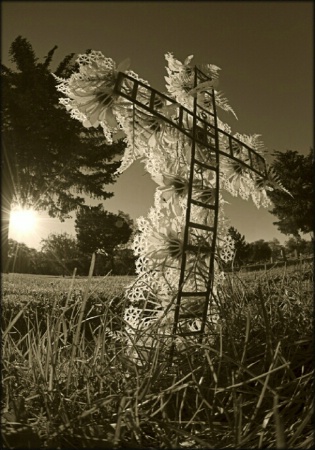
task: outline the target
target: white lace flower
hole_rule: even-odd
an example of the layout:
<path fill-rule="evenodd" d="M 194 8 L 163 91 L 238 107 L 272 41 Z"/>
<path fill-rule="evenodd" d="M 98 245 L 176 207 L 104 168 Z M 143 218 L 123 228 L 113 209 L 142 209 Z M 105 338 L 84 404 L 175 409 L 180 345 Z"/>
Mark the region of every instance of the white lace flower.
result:
<path fill-rule="evenodd" d="M 173 195 L 182 196 L 187 195 L 188 191 L 189 183 L 187 179 L 180 175 L 173 174 L 162 174 L 162 180 L 158 189 L 162 191 L 162 197 L 164 201 L 168 201 Z"/>
<path fill-rule="evenodd" d="M 212 109 L 212 103 L 211 98 L 207 92 L 218 85 L 218 73 L 221 69 L 214 65 L 209 64 L 200 66 L 200 69 L 209 79 L 205 81 L 201 81 L 197 86 L 194 86 L 194 81 L 195 83 L 193 66 L 191 65 L 192 55 L 190 56 L 182 63 L 176 59 L 174 57 L 170 52 L 165 55 L 168 65 L 166 68 L 168 76 L 165 77 L 167 90 L 178 102 L 189 109 L 192 109 L 193 103 L 193 98 L 197 96 L 199 106 Z M 236 118 L 238 118 L 221 91 L 215 90 L 215 95 L 217 106 L 226 111 L 232 113 Z"/>
<path fill-rule="evenodd" d="M 219 255 L 221 259 L 225 262 L 228 262 L 233 260 L 235 252 L 235 242 L 233 238 L 229 235 L 226 235 L 220 247 L 219 251 Z"/>
<path fill-rule="evenodd" d="M 149 259 L 160 262 L 162 261 L 165 262 L 170 259 L 174 260 L 178 260 L 181 258 L 183 251 L 183 232 L 179 234 L 172 229 L 170 227 L 168 230 L 158 231 L 153 231 L 149 238 L 148 247 L 148 251 L 147 255 Z"/>
<path fill-rule="evenodd" d="M 264 154 L 266 152 L 266 148 L 264 144 L 260 139 L 260 134 L 249 135 L 237 133 L 236 132 L 234 136 L 242 142 L 243 142 L 248 146 L 260 154 Z"/>
<path fill-rule="evenodd" d="M 166 83 L 166 87 L 168 91 L 176 100 L 176 101 L 185 106 L 190 107 L 192 106 L 193 100 L 189 93 L 194 87 L 194 74 L 193 67 L 190 63 L 194 55 L 187 57 L 183 64 L 170 53 L 165 54 L 165 58 L 168 64 L 166 68 L 168 76 L 165 76 Z"/>
<path fill-rule="evenodd" d="M 119 71 L 124 72 L 129 68 L 130 63 L 129 59 L 124 61 L 116 67 L 116 63 L 110 58 L 105 58 L 101 52 L 93 51 L 89 54 L 79 55 L 77 62 L 79 65 L 79 72 L 74 74 L 67 80 L 63 80 L 57 77 L 56 78 L 60 83 L 57 89 L 67 95 L 68 99 L 61 99 L 60 102 L 66 106 L 67 110 L 72 111 L 76 117 L 80 119 L 85 127 L 98 127 L 100 124 L 108 135 L 108 130 L 115 130 L 118 126 L 113 107 L 119 96 L 113 92 Z"/>

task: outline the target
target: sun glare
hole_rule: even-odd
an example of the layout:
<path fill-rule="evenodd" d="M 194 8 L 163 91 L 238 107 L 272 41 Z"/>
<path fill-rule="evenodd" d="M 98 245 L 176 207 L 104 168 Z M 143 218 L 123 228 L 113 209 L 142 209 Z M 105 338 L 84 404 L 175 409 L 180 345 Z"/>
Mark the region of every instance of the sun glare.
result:
<path fill-rule="evenodd" d="M 37 218 L 37 214 L 35 210 L 29 209 L 18 209 L 12 211 L 10 217 L 10 228 L 14 234 L 15 233 L 25 235 L 33 232 L 36 226 Z"/>

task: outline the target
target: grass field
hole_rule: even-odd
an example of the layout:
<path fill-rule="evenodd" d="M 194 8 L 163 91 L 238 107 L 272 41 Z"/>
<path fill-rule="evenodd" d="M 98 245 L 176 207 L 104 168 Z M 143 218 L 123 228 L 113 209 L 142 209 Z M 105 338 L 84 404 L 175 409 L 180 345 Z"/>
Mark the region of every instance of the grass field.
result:
<path fill-rule="evenodd" d="M 130 350 L 119 337 L 123 327 L 124 287 L 133 281 L 133 277 L 67 278 L 13 274 L 3 275 L 2 284 L 2 437 L 4 448 L 272 448 L 313 448 L 313 266 L 305 264 L 283 269 L 273 269 L 259 273 L 230 274 L 215 299 L 221 320 L 201 345 L 191 345 L 176 353 L 173 365 L 168 364 L 162 342 L 152 348 L 141 366 L 128 356 Z"/>

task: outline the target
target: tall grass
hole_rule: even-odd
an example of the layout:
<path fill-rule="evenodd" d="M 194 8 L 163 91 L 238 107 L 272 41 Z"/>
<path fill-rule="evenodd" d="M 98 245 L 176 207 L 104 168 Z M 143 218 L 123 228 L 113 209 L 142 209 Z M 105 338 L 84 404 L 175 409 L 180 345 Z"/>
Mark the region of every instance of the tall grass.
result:
<path fill-rule="evenodd" d="M 157 327 L 150 327 L 153 344 L 145 352 L 129 339 L 128 344 L 121 338 L 120 330 L 124 327 L 122 315 L 125 300 L 121 297 L 107 298 L 100 287 L 96 290 L 92 275 L 93 261 L 91 271 L 80 296 L 73 295 L 80 280 L 69 280 L 68 297 L 56 295 L 45 310 L 41 304 L 37 309 L 27 296 L 24 308 L 17 311 L 3 300 L 4 312 L 2 323 L 2 375 L 3 441 L 6 448 L 223 448 L 313 448 L 313 395 L 312 270 L 310 266 L 297 267 L 289 271 L 268 271 L 255 280 L 250 280 L 250 274 L 237 276 L 231 273 L 213 299 L 221 320 L 215 325 L 209 322 L 206 337 L 201 345 L 191 340 L 178 346 L 171 365 L 167 351 L 167 342 L 161 338 Z M 112 279 L 98 280 L 99 286 Z M 130 357 L 133 352 L 139 355 L 138 360 Z"/>

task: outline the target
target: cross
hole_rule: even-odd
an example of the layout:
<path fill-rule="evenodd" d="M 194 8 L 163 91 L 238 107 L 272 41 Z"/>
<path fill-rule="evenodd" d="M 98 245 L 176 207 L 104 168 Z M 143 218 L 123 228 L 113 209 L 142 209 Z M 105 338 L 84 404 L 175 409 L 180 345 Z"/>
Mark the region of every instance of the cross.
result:
<path fill-rule="evenodd" d="M 129 291 L 128 298 L 142 302 L 149 288 L 158 278 L 157 285 L 162 292 L 152 292 L 159 304 L 168 305 L 163 314 L 161 324 L 166 327 L 166 338 L 171 340 L 171 356 L 177 338 L 202 342 L 205 335 L 211 333 L 211 324 L 213 312 L 210 308 L 216 285 L 218 254 L 222 259 L 224 252 L 217 242 L 222 236 L 219 205 L 221 184 L 233 193 L 235 184 L 230 184 L 230 177 L 240 183 L 239 192 L 247 196 L 249 190 L 254 199 L 255 186 L 264 193 L 255 199 L 266 199 L 266 185 L 270 180 L 270 174 L 263 157 L 245 142 L 230 134 L 227 127 L 217 117 L 217 106 L 230 109 L 214 89 L 217 67 L 212 65 L 206 68 L 208 75 L 198 67 L 189 65 L 192 57 L 188 57 L 183 65 L 169 54 L 168 82 L 171 93 L 179 87 L 179 93 L 167 95 L 153 88 L 131 71 L 124 72 L 129 66 L 127 59 L 117 67 L 113 60 L 104 57 L 101 52 L 93 52 L 78 57 L 79 71 L 66 80 L 56 77 L 59 83 L 58 89 L 69 98 L 59 100 L 71 113 L 73 117 L 81 121 L 85 127 L 102 125 L 104 133 L 109 142 L 118 125 L 126 132 L 128 146 L 119 171 L 129 166 L 135 156 L 145 156 L 147 170 L 162 183 L 162 192 L 172 191 L 170 202 L 162 205 L 162 197 L 157 195 L 152 217 L 142 220 L 140 228 L 143 232 L 136 244 L 140 255 L 135 291 Z M 147 317 L 145 309 L 132 306 L 126 309 L 126 321 L 131 327 L 146 326 L 146 320 L 154 322 L 159 316 L 159 309 Z M 172 324 L 169 330 L 169 314 L 174 314 Z M 151 234 L 159 237 L 150 245 Z M 161 263 L 161 249 L 167 255 Z M 177 238 L 183 226 L 182 239 Z M 245 171 L 248 177 L 241 177 Z M 247 182 L 244 190 L 243 179 Z M 169 311 L 174 305 L 174 313 Z"/>
<path fill-rule="evenodd" d="M 144 83 L 126 74 L 119 72 L 114 92 L 132 103 L 137 110 L 146 112 L 150 116 L 178 130 L 191 140 L 191 159 L 189 179 L 184 237 L 178 291 L 174 313 L 173 336 L 198 336 L 200 341 L 204 335 L 214 279 L 215 254 L 218 223 L 220 175 L 220 155 L 256 173 L 260 177 L 264 179 L 267 175 L 267 167 L 263 157 L 243 142 L 218 127 L 215 92 L 212 83 L 212 79 L 195 66 L 194 71 L 194 93 L 193 112 L 177 103 L 176 100 L 158 91 Z M 187 276 L 187 253 L 196 255 L 196 259 L 208 254 L 207 275 L 207 289 L 202 291 L 185 289 L 185 280 Z M 215 181 L 215 195 L 212 202 L 202 201 L 194 196 L 193 187 L 195 176 L 198 171 L 203 172 L 210 171 Z M 191 207 L 214 211 L 213 222 L 211 226 L 191 221 Z M 207 245 L 193 246 L 189 244 L 187 236 L 195 230 L 205 231 L 211 238 Z M 208 100 L 208 109 L 198 103 L 198 89 L 203 89 L 207 92 Z M 197 317 L 201 323 L 197 330 L 188 332 L 184 324 Z M 196 300 L 200 306 L 198 314 L 191 312 L 185 305 L 190 299 Z M 196 150 L 197 146 L 205 150 L 204 154 L 208 155 L 209 159 L 201 159 Z M 169 109 L 176 108 L 176 114 L 171 116 L 163 106 L 167 104 Z"/>

